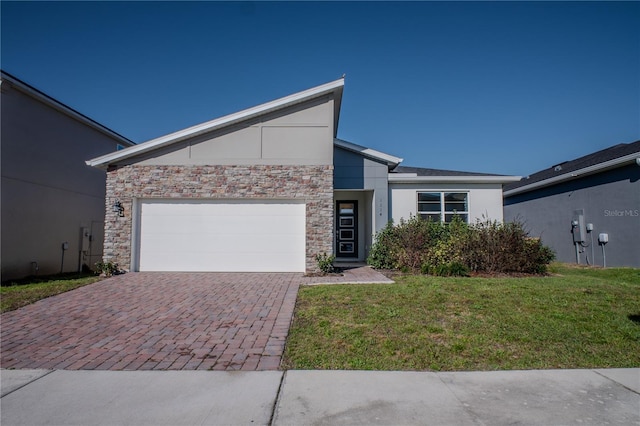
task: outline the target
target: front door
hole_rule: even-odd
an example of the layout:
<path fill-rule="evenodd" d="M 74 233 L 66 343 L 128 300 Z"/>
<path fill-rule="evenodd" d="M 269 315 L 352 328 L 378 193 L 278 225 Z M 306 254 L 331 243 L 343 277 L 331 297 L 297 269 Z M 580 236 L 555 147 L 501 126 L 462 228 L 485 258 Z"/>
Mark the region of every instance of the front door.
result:
<path fill-rule="evenodd" d="M 349 258 L 358 258 L 357 232 L 358 226 L 357 219 L 358 215 L 357 208 L 357 201 L 343 201 L 337 201 L 337 212 L 336 216 L 337 220 L 336 229 L 336 257 Z"/>

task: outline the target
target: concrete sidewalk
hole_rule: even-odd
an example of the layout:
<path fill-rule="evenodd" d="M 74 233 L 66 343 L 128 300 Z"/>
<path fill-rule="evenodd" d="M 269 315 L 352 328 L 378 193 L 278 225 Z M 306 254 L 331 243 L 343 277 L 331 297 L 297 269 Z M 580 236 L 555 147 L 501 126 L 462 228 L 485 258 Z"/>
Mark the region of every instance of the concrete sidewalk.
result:
<path fill-rule="evenodd" d="M 573 424 L 594 425 L 607 424 L 640 425 L 640 369 L 608 369 L 604 370 L 554 370 L 435 373 L 431 372 L 291 371 L 224 372 L 220 371 L 130 371 L 0 370 L 2 393 L 0 404 L 2 425 L 237 425 L 307 425 L 381 424 L 458 425 L 504 425 L 508 424 L 549 425 Z"/>

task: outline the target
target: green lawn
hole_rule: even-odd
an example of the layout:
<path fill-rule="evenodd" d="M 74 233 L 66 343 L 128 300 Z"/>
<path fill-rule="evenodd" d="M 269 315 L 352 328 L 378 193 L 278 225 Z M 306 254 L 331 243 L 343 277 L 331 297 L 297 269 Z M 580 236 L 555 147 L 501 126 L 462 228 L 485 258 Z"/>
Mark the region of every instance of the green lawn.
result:
<path fill-rule="evenodd" d="M 79 277 L 77 273 L 55 276 L 25 279 L 14 281 L 3 282 L 0 288 L 0 312 L 4 312 L 11 311 L 35 302 L 39 300 L 99 281 L 101 277 L 93 275 L 83 275 Z"/>
<path fill-rule="evenodd" d="M 439 371 L 517 369 L 640 367 L 640 269 L 595 269 L 553 265 L 551 276 L 516 278 L 445 278 L 426 276 L 402 276 L 393 285 L 335 285 L 304 287 L 300 288 L 294 320 L 289 336 L 283 365 L 289 369 L 435 370 Z"/>

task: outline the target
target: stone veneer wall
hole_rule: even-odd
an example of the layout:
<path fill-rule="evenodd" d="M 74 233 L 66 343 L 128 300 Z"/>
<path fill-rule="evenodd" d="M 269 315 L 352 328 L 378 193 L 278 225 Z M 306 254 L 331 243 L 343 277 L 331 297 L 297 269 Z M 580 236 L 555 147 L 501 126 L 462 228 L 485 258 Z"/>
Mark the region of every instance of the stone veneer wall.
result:
<path fill-rule="evenodd" d="M 104 249 L 104 262 L 116 262 L 122 269 L 129 270 L 131 266 L 133 207 L 135 199 L 152 199 L 156 198 L 173 199 L 181 198 L 228 199 L 289 199 L 304 200 L 306 204 L 306 272 L 317 272 L 316 254 L 325 252 L 329 254 L 333 252 L 333 166 L 294 166 L 272 165 L 232 166 L 138 166 L 132 165 L 107 171 Z M 112 211 L 112 206 L 117 199 L 124 206 L 124 217 L 119 217 L 117 213 Z"/>

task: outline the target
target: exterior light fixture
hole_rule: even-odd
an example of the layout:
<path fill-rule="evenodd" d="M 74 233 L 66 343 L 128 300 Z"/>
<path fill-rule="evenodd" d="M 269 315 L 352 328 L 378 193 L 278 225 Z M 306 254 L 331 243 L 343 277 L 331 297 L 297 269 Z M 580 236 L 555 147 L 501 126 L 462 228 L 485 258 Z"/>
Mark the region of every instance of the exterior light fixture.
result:
<path fill-rule="evenodd" d="M 124 208 L 122 204 L 119 200 L 116 200 L 112 206 L 112 211 L 118 213 L 119 218 L 120 217 L 124 217 Z"/>

